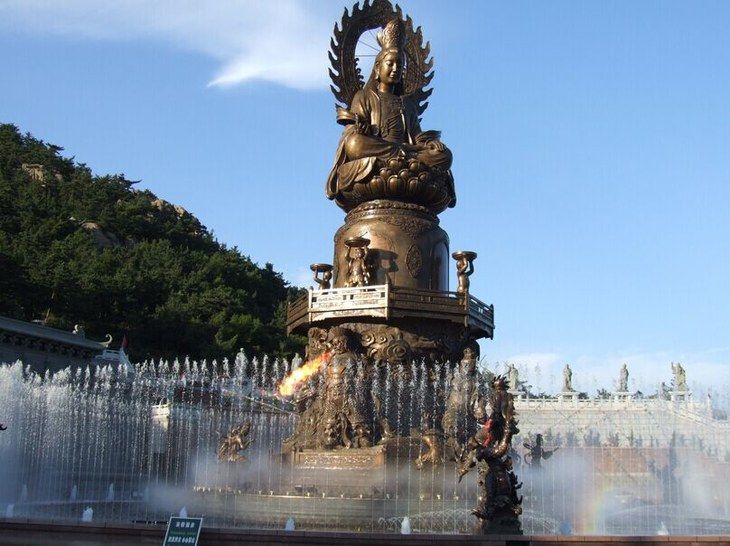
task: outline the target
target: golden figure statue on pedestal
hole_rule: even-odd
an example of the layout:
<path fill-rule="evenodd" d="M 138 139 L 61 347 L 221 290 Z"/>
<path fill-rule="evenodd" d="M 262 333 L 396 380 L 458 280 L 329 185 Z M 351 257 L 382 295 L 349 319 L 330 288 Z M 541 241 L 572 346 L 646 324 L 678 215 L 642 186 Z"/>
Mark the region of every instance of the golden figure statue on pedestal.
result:
<path fill-rule="evenodd" d="M 451 151 L 442 141 L 440 132 L 421 129 L 421 121 L 431 90 L 433 60 L 420 28 L 388 0 L 366 0 L 345 11 L 340 24 L 336 24 L 329 54 L 337 123 L 344 126 L 326 184 L 326 196 L 346 212 L 343 224 L 335 231 L 332 264 L 313 264 L 315 287 L 288 305 L 287 331 L 308 335 L 306 368 L 312 373 L 291 399 L 300 419 L 284 447 L 295 467 L 343 468 L 363 464 L 376 468 L 401 455 L 404 443 L 419 438 L 426 451 L 419 447 L 412 463 L 418 467 L 461 464 L 467 443 L 484 419 L 485 382 L 477 368 L 478 339 L 493 337 L 495 309 L 469 293 L 469 277 L 474 271 L 475 251 L 455 252 L 457 291 L 450 284 L 450 239 L 437 215 L 456 204 Z M 360 63 L 365 56 L 374 57 L 372 69 L 364 71 Z M 375 55 L 355 53 L 359 44 L 369 47 Z M 367 36 L 377 33 L 377 45 L 367 44 Z"/>
<path fill-rule="evenodd" d="M 432 77 L 428 45 L 421 47 L 421 30 L 413 31 L 411 19 L 401 20 L 399 8 L 393 13 L 389 3 L 377 1 L 361 10 L 355 7 L 351 16 L 343 20 L 343 31 L 335 30 L 336 39 L 330 57 L 334 69 L 330 72 L 333 82 L 340 90 L 332 89 L 343 106 L 337 107 L 337 121 L 345 127 L 336 152 L 335 161 L 327 181 L 326 194 L 347 211 L 364 202 L 375 199 L 399 199 L 424 205 L 438 213 L 447 207 L 454 207 L 456 200 L 451 170 L 452 154 L 440 139 L 440 131 L 422 131 L 419 117 L 427 107 L 425 100 L 432 91 L 425 89 Z M 371 29 L 376 26 L 384 26 L 377 36 L 380 50 L 376 56 L 370 78 L 363 84 L 354 54 L 356 32 Z"/>

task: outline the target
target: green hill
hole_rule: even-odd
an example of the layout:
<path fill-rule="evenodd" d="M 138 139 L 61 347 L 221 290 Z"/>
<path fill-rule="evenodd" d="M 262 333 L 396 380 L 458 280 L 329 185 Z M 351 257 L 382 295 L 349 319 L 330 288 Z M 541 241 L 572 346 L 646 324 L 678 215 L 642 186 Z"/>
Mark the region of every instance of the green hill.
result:
<path fill-rule="evenodd" d="M 187 356 L 198 358 L 229 356 L 241 346 L 251 353 L 290 354 L 303 348 L 303 338 L 286 337 L 284 325 L 287 298 L 300 292 L 289 286 L 270 263 L 261 268 L 235 248 L 228 248 L 215 240 L 208 230 L 188 211 L 157 198 L 151 191 L 137 190 L 123 175 L 94 176 L 86 166 L 60 156 L 61 148 L 20 133 L 16 126 L 3 123 L 0 127 L 0 315 L 26 320 L 44 319 L 48 325 L 70 330 L 74 324 L 84 324 L 88 337 L 102 339 L 107 332 L 113 335 L 116 343 L 127 334 L 133 359 Z"/>

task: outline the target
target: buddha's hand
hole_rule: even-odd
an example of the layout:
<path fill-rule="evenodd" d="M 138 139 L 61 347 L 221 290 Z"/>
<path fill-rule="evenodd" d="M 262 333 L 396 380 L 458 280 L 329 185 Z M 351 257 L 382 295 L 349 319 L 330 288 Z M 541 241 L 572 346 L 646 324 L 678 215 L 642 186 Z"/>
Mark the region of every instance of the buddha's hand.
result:
<path fill-rule="evenodd" d="M 440 131 L 424 131 L 416 136 L 416 145 L 421 149 L 419 150 L 428 153 L 438 154 L 446 151 L 446 147 L 440 140 Z"/>
<path fill-rule="evenodd" d="M 446 149 L 445 145 L 441 141 L 437 140 L 429 140 L 429 141 L 420 143 L 417 145 L 418 149 L 418 152 L 427 155 L 438 155 L 444 153 Z"/>
<path fill-rule="evenodd" d="M 445 151 L 445 145 L 439 140 L 432 140 L 428 142 L 427 141 L 426 147 L 431 151 L 440 153 Z"/>

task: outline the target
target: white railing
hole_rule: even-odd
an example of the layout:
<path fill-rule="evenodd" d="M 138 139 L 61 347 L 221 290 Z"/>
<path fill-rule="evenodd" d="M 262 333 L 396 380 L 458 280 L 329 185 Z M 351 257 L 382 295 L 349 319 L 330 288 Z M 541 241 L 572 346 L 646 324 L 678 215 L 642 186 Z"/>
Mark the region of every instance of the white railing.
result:
<path fill-rule="evenodd" d="M 373 286 L 316 290 L 309 290 L 309 312 L 322 312 L 340 310 L 358 310 L 384 308 L 388 306 L 389 294 L 389 286 L 387 284 Z"/>

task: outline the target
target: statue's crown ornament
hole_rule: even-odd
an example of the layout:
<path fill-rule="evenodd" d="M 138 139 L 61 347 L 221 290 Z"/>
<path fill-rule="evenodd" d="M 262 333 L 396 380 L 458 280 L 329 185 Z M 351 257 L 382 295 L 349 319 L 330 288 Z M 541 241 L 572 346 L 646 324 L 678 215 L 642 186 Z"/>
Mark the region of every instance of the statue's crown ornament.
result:
<path fill-rule="evenodd" d="M 377 33 L 377 40 L 383 51 L 392 50 L 396 50 L 402 53 L 405 46 L 407 38 L 404 24 L 402 20 L 398 18 L 394 18 L 389 21 L 382 30 Z"/>
<path fill-rule="evenodd" d="M 365 84 L 356 50 L 360 37 L 378 28 L 377 39 L 383 51 L 391 48 L 398 49 L 405 57 L 402 95 L 411 97 L 418 106 L 416 111 L 420 117 L 426 109 L 432 89 L 428 87 L 433 77 L 433 59 L 430 54 L 430 44 L 424 41 L 421 27 L 415 27 L 412 18 L 404 14 L 399 6 L 393 6 L 389 0 L 363 0 L 362 3 L 356 3 L 350 11 L 345 9 L 341 22 L 335 25 L 330 46 L 329 58 L 331 63 L 330 76 L 333 84 L 331 88 L 340 106 L 344 108 L 349 108 L 355 95 Z"/>

